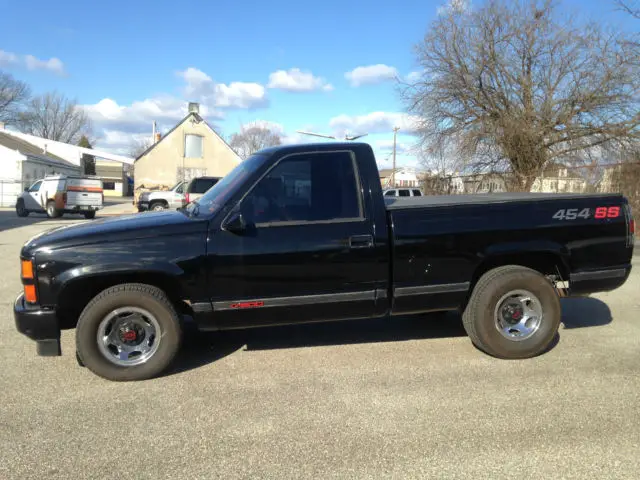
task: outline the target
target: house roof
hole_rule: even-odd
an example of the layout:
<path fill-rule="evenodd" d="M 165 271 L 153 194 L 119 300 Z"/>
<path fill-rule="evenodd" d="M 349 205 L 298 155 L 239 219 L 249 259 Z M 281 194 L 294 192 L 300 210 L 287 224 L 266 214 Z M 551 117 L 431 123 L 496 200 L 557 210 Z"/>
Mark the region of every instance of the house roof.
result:
<path fill-rule="evenodd" d="M 49 152 L 44 153 L 43 149 L 22 139 L 4 132 L 0 132 L 0 145 L 13 150 L 16 150 L 25 155 L 37 157 L 42 160 L 46 159 L 54 163 L 56 163 L 66 167 L 78 168 L 78 165 L 69 162 L 60 157 Z"/>
<path fill-rule="evenodd" d="M 195 112 L 190 112 L 170 130 L 160 138 L 160 140 L 154 143 L 150 146 L 143 152 L 139 156 L 135 158 L 134 162 L 146 155 L 152 150 L 160 143 L 166 138 L 181 125 L 191 117 L 195 117 L 198 121 L 204 123 L 215 136 L 219 139 L 239 158 L 237 154 L 225 140 L 211 127 L 209 123 L 204 120 L 202 116 Z"/>

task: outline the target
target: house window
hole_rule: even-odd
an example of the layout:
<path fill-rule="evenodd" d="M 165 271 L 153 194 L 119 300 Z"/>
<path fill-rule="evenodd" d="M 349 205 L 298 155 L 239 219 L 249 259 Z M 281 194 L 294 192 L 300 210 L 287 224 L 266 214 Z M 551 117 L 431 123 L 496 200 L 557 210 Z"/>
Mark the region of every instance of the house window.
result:
<path fill-rule="evenodd" d="M 106 190 L 115 190 L 115 182 L 103 182 L 103 189 Z"/>
<path fill-rule="evenodd" d="M 199 135 L 189 134 L 185 134 L 185 149 L 184 156 L 188 158 L 202 158 L 203 154 L 203 137 Z"/>

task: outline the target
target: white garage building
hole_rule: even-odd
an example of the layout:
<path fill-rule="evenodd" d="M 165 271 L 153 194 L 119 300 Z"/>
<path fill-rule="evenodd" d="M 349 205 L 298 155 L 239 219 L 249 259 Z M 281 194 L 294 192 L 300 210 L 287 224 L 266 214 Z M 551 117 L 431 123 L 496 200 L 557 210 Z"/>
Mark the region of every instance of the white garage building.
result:
<path fill-rule="evenodd" d="M 0 206 L 7 207 L 15 206 L 16 199 L 19 194 L 37 180 L 51 174 L 77 174 L 81 173 L 80 167 L 21 139 L 0 131 Z"/>

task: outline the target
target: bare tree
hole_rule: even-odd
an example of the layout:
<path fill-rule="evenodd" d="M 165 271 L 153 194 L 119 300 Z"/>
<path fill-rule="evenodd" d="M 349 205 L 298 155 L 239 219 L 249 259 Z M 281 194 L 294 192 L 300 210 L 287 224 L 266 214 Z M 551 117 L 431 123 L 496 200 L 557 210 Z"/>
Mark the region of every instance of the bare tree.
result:
<path fill-rule="evenodd" d="M 627 13 L 640 20 L 640 1 L 636 0 L 614 0 L 614 2 L 618 7 L 618 8 Z"/>
<path fill-rule="evenodd" d="M 424 70 L 422 78 L 402 90 L 409 110 L 423 119 L 419 131 L 423 146 L 430 153 L 447 146 L 452 148 L 477 170 L 509 172 L 511 177 L 510 188 L 528 191 L 549 160 L 560 160 L 595 147 L 611 147 L 630 142 L 639 136 L 640 75 L 637 64 L 625 47 L 623 32 L 606 33 L 596 24 L 576 25 L 573 19 L 562 19 L 556 12 L 556 5 L 552 0 L 536 1 L 489 0 L 478 9 L 454 8 L 441 11 L 416 49 L 417 60 Z"/>
<path fill-rule="evenodd" d="M 91 130 L 91 122 L 86 112 L 75 101 L 55 92 L 51 92 L 33 98 L 28 103 L 24 112 L 20 114 L 19 125 L 23 132 L 56 141 L 67 143 L 77 144 L 83 135 L 89 135 Z"/>
<path fill-rule="evenodd" d="M 132 137 L 129 144 L 128 153 L 130 157 L 136 159 L 149 148 L 152 144 L 152 140 L 147 136 L 142 137 Z"/>
<path fill-rule="evenodd" d="M 232 149 L 244 160 L 254 153 L 264 148 L 272 146 L 280 145 L 282 141 L 280 134 L 265 126 L 257 125 L 242 126 L 239 132 L 232 135 L 229 142 Z"/>
<path fill-rule="evenodd" d="M 14 78 L 11 74 L 0 71 L 0 122 L 10 124 L 14 123 L 18 120 L 20 111 L 30 96 L 30 89 L 27 84 Z"/>

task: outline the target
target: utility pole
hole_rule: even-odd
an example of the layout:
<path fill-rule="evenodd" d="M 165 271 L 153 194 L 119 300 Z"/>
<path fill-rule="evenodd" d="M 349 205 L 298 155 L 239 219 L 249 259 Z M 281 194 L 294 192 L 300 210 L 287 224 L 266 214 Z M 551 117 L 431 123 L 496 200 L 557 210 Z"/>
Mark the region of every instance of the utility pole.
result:
<path fill-rule="evenodd" d="M 396 187 L 395 183 L 396 161 L 396 143 L 397 133 L 399 129 L 399 127 L 394 127 L 393 129 L 394 133 L 393 146 L 393 158 L 392 179 L 392 188 Z"/>

